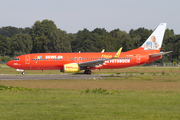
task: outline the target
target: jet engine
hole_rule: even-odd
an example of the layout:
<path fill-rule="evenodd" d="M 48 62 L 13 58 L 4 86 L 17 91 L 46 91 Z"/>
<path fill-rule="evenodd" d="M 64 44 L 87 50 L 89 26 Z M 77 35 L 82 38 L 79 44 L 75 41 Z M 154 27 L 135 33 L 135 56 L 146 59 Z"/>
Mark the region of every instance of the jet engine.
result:
<path fill-rule="evenodd" d="M 63 72 L 66 73 L 76 73 L 80 71 L 80 66 L 77 64 L 65 64 L 63 67 Z"/>

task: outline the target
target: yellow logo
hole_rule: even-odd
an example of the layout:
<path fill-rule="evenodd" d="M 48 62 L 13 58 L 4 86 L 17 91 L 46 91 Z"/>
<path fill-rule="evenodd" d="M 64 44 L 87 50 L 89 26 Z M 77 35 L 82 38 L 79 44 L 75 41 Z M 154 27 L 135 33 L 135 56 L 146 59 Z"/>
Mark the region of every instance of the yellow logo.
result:
<path fill-rule="evenodd" d="M 101 58 L 112 58 L 112 55 L 102 54 Z"/>

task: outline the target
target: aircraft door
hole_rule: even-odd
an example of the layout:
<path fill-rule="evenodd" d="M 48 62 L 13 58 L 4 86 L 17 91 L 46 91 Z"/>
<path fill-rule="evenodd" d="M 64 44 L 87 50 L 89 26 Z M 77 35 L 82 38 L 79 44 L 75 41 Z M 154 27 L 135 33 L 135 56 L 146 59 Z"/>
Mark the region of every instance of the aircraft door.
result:
<path fill-rule="evenodd" d="M 25 64 L 30 64 L 30 57 L 31 56 L 27 55 L 25 57 Z"/>
<path fill-rule="evenodd" d="M 79 62 L 82 62 L 82 58 L 80 56 L 79 58 Z"/>
<path fill-rule="evenodd" d="M 141 62 L 141 56 L 142 55 L 138 54 L 136 56 L 136 62 L 139 63 Z"/>
<path fill-rule="evenodd" d="M 76 56 L 74 59 L 75 62 L 78 62 L 78 60 Z"/>

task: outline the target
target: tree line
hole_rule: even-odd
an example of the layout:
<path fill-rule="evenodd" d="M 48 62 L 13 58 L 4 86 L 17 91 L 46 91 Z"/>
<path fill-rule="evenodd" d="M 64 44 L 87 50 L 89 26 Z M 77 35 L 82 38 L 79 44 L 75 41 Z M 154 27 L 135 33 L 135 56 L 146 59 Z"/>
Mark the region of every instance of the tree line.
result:
<path fill-rule="evenodd" d="M 9 26 L 0 28 L 0 56 L 1 54 L 0 60 L 6 61 L 8 59 L 7 56 L 11 56 L 12 57 L 24 54 L 33 53 L 45 53 L 50 52 L 48 53 L 69 52 L 100 52 L 103 48 L 107 52 L 116 52 L 120 47 L 124 47 L 122 51 L 126 51 L 134 49 L 140 47 L 150 35 L 154 30 L 149 30 L 144 28 L 132 29 L 128 33 L 119 29 L 115 29 L 109 32 L 104 28 L 95 28 L 94 30 L 90 31 L 87 29 L 80 30 L 76 33 L 72 34 L 57 28 L 57 27 L 53 21 L 46 19 L 42 21 L 36 21 L 32 27 L 20 28 L 13 27 Z M 164 57 L 159 62 L 165 61 L 166 62 L 170 62 L 174 61 L 179 62 L 180 60 L 180 35 L 175 35 L 173 30 L 166 29 L 163 42 L 161 51 L 172 51 L 174 52 Z"/>

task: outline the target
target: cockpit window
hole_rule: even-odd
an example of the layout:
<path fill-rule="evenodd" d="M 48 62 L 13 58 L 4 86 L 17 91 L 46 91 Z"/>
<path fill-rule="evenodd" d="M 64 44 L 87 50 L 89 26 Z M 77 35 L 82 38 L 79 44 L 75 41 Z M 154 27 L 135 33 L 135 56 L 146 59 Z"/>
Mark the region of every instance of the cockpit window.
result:
<path fill-rule="evenodd" d="M 19 58 L 15 58 L 12 60 L 18 61 L 21 59 Z"/>

